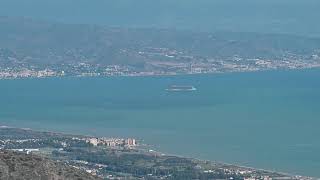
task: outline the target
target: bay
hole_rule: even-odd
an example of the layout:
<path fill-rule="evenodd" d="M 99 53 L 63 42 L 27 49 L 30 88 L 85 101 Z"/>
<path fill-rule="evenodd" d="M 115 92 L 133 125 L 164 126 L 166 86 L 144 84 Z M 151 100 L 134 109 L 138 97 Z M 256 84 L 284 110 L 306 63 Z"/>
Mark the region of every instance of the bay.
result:
<path fill-rule="evenodd" d="M 311 70 L 258 72 L 184 76 L 149 77 L 69 78 L 28 79 L 10 80 L 0 80 L 0 125 L 7 125 L 17 127 L 26 127 L 39 130 L 46 130 L 89 135 L 108 136 L 135 137 L 143 140 L 162 152 L 230 163 L 296 174 L 320 177 L 320 140 L 320 69 Z M 174 84 L 195 86 L 198 91 L 173 93 L 165 91 L 168 86 Z"/>

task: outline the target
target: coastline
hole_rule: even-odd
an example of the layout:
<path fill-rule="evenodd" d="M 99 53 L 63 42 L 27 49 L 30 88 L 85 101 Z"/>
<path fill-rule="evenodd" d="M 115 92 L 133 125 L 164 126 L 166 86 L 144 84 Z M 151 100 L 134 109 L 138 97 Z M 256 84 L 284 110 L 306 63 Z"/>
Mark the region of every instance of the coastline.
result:
<path fill-rule="evenodd" d="M 199 75 L 200 76 L 207 76 L 207 74 L 195 74 L 195 76 Z M 235 76 L 238 76 L 238 73 L 229 73 L 231 74 L 235 74 Z M 186 157 L 184 156 L 179 156 L 177 153 L 176 156 L 182 157 Z M 228 162 L 231 164 L 233 164 L 232 161 L 232 160 Z M 293 70 L 298 72 L 302 71 L 300 70 Z M 284 70 L 284 72 L 288 72 L 288 70 Z M 103 77 L 96 77 L 99 78 L 105 78 Z M 302 70 L 304 71 L 310 71 L 308 70 Z M 252 74 L 247 75 L 250 76 L 254 74 Z M 70 77 L 70 79 L 73 79 L 73 77 Z M 308 167 L 306 163 L 305 167 Z M 252 73 L 257 73 L 258 72 L 254 72 Z M 276 71 L 274 72 L 278 72 L 280 71 Z M 236 166 L 240 166 L 242 165 L 238 165 Z M 189 75 L 192 76 L 194 75 Z M 77 78 L 79 77 L 74 77 Z M 82 77 L 85 78 L 87 77 Z M 117 78 L 119 77 L 114 77 Z M 164 89 L 159 89 L 162 90 Z M 10 124 L 13 125 L 15 124 Z M 270 171 L 273 172 L 275 171 Z M 283 173 L 286 174 L 288 173 Z M 270 72 L 269 70 L 268 72 Z M 253 72 L 249 72 L 251 73 Z M 243 74 L 242 72 L 241 74 Z M 245 72 L 244 74 L 246 74 Z M 68 76 L 67 78 L 69 78 Z M 130 78 L 129 76 L 128 78 Z M 35 79 L 34 81 L 36 81 Z M 200 90 L 202 90 L 201 88 Z M 155 144 L 157 144 L 156 142 Z M 173 152 L 175 152 L 174 150 Z M 196 157 L 195 159 L 197 159 Z M 239 162 L 238 160 L 237 162 Z M 90 81 L 90 78 L 89 79 Z"/>
<path fill-rule="evenodd" d="M 294 174 L 283 172 L 276 171 L 248 166 L 244 166 L 239 164 L 227 163 L 220 161 L 206 160 L 194 157 L 190 157 L 171 153 L 165 153 L 165 154 L 161 152 L 156 150 L 142 148 L 145 147 L 154 147 L 154 145 L 144 144 L 140 144 L 136 146 L 136 150 L 143 152 L 147 154 L 153 154 L 156 156 L 166 156 L 180 158 L 184 159 L 188 159 L 192 161 L 197 161 L 216 164 L 223 166 L 227 166 L 236 168 L 241 169 L 253 171 L 259 171 L 267 173 L 276 174 L 297 179 L 310 180 L 319 180 L 320 178 L 305 176 Z M 88 138 L 107 138 L 105 137 L 98 137 L 91 135 L 72 134 L 63 132 L 59 132 L 43 130 L 34 130 L 31 128 L 18 128 L 4 125 L 0 125 L 0 130 L 3 129 L 21 130 L 25 131 L 41 133 L 46 134 L 56 135 L 69 137 Z M 139 142 L 143 141 L 143 139 L 140 139 Z"/>
<path fill-rule="evenodd" d="M 72 78 L 119 78 L 117 77 L 127 78 L 134 77 L 132 78 L 145 77 L 177 77 L 188 76 L 193 77 L 198 76 L 202 76 L 209 75 L 207 76 L 215 75 L 234 74 L 253 73 L 257 73 L 262 72 L 260 73 L 271 72 L 290 72 L 301 71 L 316 70 L 320 69 L 320 66 L 316 67 L 297 68 L 291 69 L 286 68 L 278 69 L 265 69 L 261 70 L 243 71 L 232 71 L 218 72 L 198 73 L 178 73 L 158 74 L 139 74 L 119 75 L 112 75 L 108 76 L 102 75 L 96 75 L 92 76 L 88 75 L 72 75 L 56 76 L 52 76 L 34 77 L 36 76 L 28 77 L 12 77 L 6 78 L 0 77 L 0 80 L 15 80 L 36 79 L 51 79 Z"/>
<path fill-rule="evenodd" d="M 263 171 L 265 172 L 281 174 L 281 175 L 293 177 L 302 178 L 313 180 L 320 180 L 320 178 L 316 177 L 306 176 L 295 174 L 285 172 L 269 170 L 270 169 L 257 168 L 249 166 L 246 166 L 238 164 L 228 163 L 220 161 L 209 160 L 205 160 L 200 158 L 184 156 L 176 154 L 169 153 L 165 153 L 165 155 L 178 157 L 183 158 L 193 159 L 196 160 L 201 161 L 214 163 L 223 165 L 232 166 L 240 168 L 248 169 L 253 170 Z M 157 152 L 160 153 L 162 152 Z"/>

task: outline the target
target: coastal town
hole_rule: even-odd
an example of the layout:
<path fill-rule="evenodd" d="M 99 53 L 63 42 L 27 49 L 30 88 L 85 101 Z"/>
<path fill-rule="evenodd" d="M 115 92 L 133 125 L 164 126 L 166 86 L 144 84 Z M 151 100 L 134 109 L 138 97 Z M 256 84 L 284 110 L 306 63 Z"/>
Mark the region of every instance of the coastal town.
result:
<path fill-rule="evenodd" d="M 33 78 L 72 76 L 78 77 L 97 76 L 105 77 L 114 76 L 144 76 L 167 75 L 196 74 L 209 74 L 231 72 L 245 72 L 290 69 L 320 68 L 320 49 L 319 45 L 320 39 L 316 37 L 307 37 L 291 35 L 235 32 L 197 32 L 169 29 L 145 28 L 130 28 L 112 27 L 80 25 L 46 22 L 40 22 L 19 18 L 0 17 L 0 26 L 7 27 L 10 36 L 5 33 L 0 34 L 2 38 L 0 42 L 0 79 Z M 58 29 L 51 27 L 59 27 Z"/>
<path fill-rule="evenodd" d="M 306 180 L 311 180 L 314 178 L 294 175 L 291 175 L 275 172 L 214 162 L 175 156 L 164 154 L 154 149 L 151 145 L 146 145 L 134 138 L 119 138 L 97 137 L 91 137 L 76 135 L 72 135 L 50 132 L 44 132 L 1 126 L 0 131 L 0 150 L 13 151 L 30 155 L 36 155 L 49 158 L 58 162 L 64 163 L 71 167 L 88 173 L 103 179 L 225 179 L 234 180 L 238 179 L 247 180 L 291 180 L 301 179 Z"/>
<path fill-rule="evenodd" d="M 55 64 L 44 66 L 26 65 L 13 57 L 6 57 L 11 63 L 0 66 L 0 79 L 31 78 L 57 77 L 70 76 L 82 77 L 93 76 L 100 76 L 104 77 L 115 76 L 146 76 L 169 75 L 198 74 L 209 74 L 231 72 L 252 72 L 257 71 L 280 70 L 307 69 L 320 67 L 320 52 L 316 51 L 312 54 L 305 55 L 285 54 L 281 57 L 276 59 L 254 58 L 246 58 L 234 55 L 236 56 L 223 59 L 219 59 L 211 57 L 203 57 L 190 54 L 173 49 L 165 48 L 153 48 L 149 47 L 141 51 L 135 52 L 141 56 L 141 58 L 150 59 L 150 61 L 146 61 L 142 68 L 133 65 L 115 64 L 104 65 L 100 64 L 94 64 L 86 62 L 81 62 L 69 64 Z M 130 50 L 122 50 L 127 53 Z"/>

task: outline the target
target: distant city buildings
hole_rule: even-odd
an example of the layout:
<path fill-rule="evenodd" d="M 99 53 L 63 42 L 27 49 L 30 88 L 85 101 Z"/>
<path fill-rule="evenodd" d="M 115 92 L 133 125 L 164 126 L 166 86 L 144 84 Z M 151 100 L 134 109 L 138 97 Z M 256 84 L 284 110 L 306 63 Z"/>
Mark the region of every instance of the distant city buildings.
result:
<path fill-rule="evenodd" d="M 86 140 L 86 142 L 92 144 L 93 146 L 97 146 L 99 142 L 98 139 L 99 138 L 90 138 Z"/>
<path fill-rule="evenodd" d="M 129 138 L 125 141 L 126 145 L 131 146 L 136 146 L 136 140 L 134 139 Z"/>
<path fill-rule="evenodd" d="M 112 179 L 185 179 L 185 177 L 196 174 L 193 179 L 200 177 L 207 179 L 252 180 L 309 180 L 314 180 L 310 177 L 296 176 L 269 171 L 231 165 L 215 162 L 186 158 L 163 154 L 155 150 L 147 149 L 144 145 L 136 147 L 138 142 L 133 138 L 118 138 L 96 137 L 91 137 L 72 135 L 67 135 L 50 132 L 39 132 L 35 133 L 35 131 L 12 128 L 0 127 L 1 134 L 0 139 L 0 145 L 3 150 L 9 150 L 29 154 L 34 154 L 47 157 L 56 160 L 72 167 L 103 178 Z"/>
<path fill-rule="evenodd" d="M 22 152 L 26 152 L 24 153 L 29 154 L 33 152 L 37 152 L 41 150 L 39 149 L 10 149 L 13 151 Z"/>
<path fill-rule="evenodd" d="M 97 138 L 93 137 L 95 138 L 88 138 L 84 139 L 86 142 L 94 146 L 103 145 L 101 146 L 115 147 L 119 147 L 123 146 L 128 147 L 133 147 L 137 145 L 136 140 L 137 139 L 130 138 L 126 139 L 118 138 Z"/>
<path fill-rule="evenodd" d="M 270 58 L 259 58 L 255 57 L 251 58 L 247 58 L 236 55 L 229 57 L 220 58 L 214 57 L 207 57 L 198 55 L 194 55 L 189 52 L 185 52 L 174 49 L 166 48 L 146 47 L 134 52 L 130 52 L 134 50 L 122 49 L 121 53 L 137 53 L 142 58 L 146 60 L 143 64 L 99 64 L 83 62 L 80 59 L 79 62 L 45 65 L 34 65 L 22 63 L 17 59 L 7 64 L 1 64 L 1 56 L 0 59 L 0 79 L 29 78 L 40 78 L 66 76 L 78 76 L 82 77 L 93 76 L 101 76 L 105 77 L 114 76 L 143 76 L 166 75 L 210 73 L 239 72 L 245 72 L 271 70 L 284 69 L 298 69 L 315 68 L 320 67 L 320 50 L 311 54 L 300 55 L 296 54 L 284 53 L 276 57 Z"/>

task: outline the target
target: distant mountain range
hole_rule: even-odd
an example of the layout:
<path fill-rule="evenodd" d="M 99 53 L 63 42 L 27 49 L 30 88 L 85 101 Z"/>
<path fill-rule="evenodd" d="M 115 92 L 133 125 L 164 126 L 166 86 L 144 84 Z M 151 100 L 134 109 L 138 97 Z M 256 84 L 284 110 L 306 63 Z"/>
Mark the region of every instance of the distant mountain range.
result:
<path fill-rule="evenodd" d="M 22 18 L 18 18 L 0 17 L 0 65 L 21 64 L 41 65 L 56 64 L 69 64 L 83 62 L 91 64 L 117 64 L 134 65 L 139 66 L 149 62 L 165 60 L 172 61 L 194 61 L 202 58 L 225 59 L 236 56 L 244 58 L 255 58 L 276 59 L 288 55 L 302 56 L 311 55 L 320 50 L 320 39 L 296 36 L 291 35 L 226 32 L 209 33 L 203 32 L 180 31 L 171 29 L 143 29 L 107 27 L 88 25 L 80 25 L 43 22 Z M 180 53 L 185 58 L 168 58 L 156 56 L 159 50 L 165 49 L 169 52 Z M 187 58 L 191 56 L 195 58 L 191 60 Z"/>
<path fill-rule="evenodd" d="M 0 12 L 0 16 L 26 17 L 38 19 L 68 23 L 109 25 L 113 26 L 130 27 L 143 27 L 170 28 L 186 29 L 206 31 L 228 31 L 293 34 L 307 36 L 320 36 L 320 24 L 317 23 L 320 16 L 320 0 L 243 0 L 239 1 L 233 0 L 143 0 L 136 1 L 132 0 L 79 0 L 75 1 L 71 0 L 30 0 L 26 1 L 16 0 L 1 0 Z"/>

